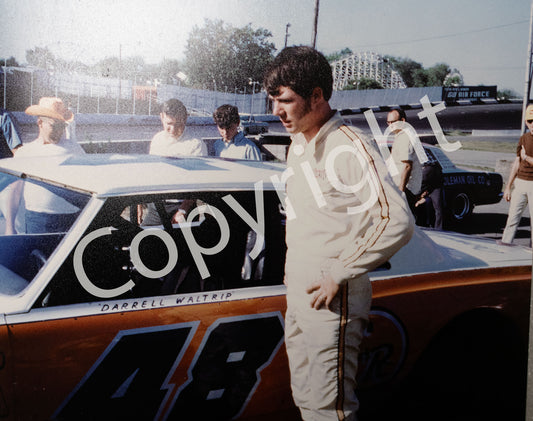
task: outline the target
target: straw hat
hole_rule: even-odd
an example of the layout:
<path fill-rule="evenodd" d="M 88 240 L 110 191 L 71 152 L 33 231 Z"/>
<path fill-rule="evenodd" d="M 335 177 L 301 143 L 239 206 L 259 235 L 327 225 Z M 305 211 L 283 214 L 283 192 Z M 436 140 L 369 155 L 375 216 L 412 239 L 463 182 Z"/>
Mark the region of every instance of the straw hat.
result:
<path fill-rule="evenodd" d="M 74 114 L 65 106 L 63 102 L 60 98 L 52 97 L 44 97 L 39 100 L 39 105 L 32 105 L 25 110 L 25 113 L 29 115 L 47 117 L 66 122 L 70 122 L 74 119 Z"/>

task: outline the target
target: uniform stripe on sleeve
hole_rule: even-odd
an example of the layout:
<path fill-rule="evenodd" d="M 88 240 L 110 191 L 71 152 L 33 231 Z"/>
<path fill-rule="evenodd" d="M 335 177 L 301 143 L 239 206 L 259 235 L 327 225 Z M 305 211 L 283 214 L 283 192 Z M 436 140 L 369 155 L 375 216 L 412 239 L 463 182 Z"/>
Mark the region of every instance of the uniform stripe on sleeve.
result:
<path fill-rule="evenodd" d="M 385 230 L 390 221 L 390 206 L 387 199 L 384 186 L 382 181 L 378 174 L 374 159 L 368 151 L 366 146 L 359 136 L 347 127 L 342 125 L 340 129 L 352 142 L 367 162 L 370 175 L 374 181 L 374 185 L 377 189 L 378 203 L 380 204 L 381 212 L 381 221 L 377 224 L 373 225 L 374 230 L 367 238 L 366 242 L 361 244 L 358 249 L 356 249 L 354 253 L 346 259 L 351 262 L 355 261 L 377 242 Z"/>

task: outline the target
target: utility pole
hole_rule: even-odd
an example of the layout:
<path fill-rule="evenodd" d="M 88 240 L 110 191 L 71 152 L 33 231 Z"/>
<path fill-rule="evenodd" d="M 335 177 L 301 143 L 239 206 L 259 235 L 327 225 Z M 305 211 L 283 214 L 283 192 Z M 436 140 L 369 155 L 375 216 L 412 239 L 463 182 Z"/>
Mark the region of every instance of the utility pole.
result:
<path fill-rule="evenodd" d="M 526 420 L 533 420 L 533 286 L 533 275 L 532 277 L 530 287 L 530 293 L 529 334 L 528 370 L 526 397 Z M 525 124 L 525 110 L 530 99 L 532 72 L 532 55 L 533 33 L 533 0 L 532 0 L 530 14 L 530 31 L 529 36 L 527 61 L 526 70 L 526 89 L 523 101 L 522 120 L 521 127 L 524 128 Z M 531 202 L 528 206 L 532 206 Z"/>
<path fill-rule="evenodd" d="M 6 107 L 7 101 L 7 97 L 6 99 L 7 93 L 7 58 L 4 58 L 3 81 L 3 108 L 6 109 L 7 109 L 7 105 Z"/>
<path fill-rule="evenodd" d="M 522 119 L 521 128 L 523 132 L 525 129 L 525 111 L 530 99 L 532 79 L 533 73 L 532 58 L 533 50 L 532 52 L 533 36 L 533 2 L 532 0 L 530 11 L 530 27 L 528 43 L 527 60 L 526 64 L 525 81 L 525 88 L 523 100 Z"/>
<path fill-rule="evenodd" d="M 288 30 L 291 25 L 290 23 L 287 23 L 286 25 L 285 42 L 285 46 L 284 44 L 285 49 L 287 47 L 287 43 L 289 35 Z"/>
<path fill-rule="evenodd" d="M 312 47 L 315 48 L 316 48 L 317 28 L 318 24 L 319 6 L 319 0 L 315 0 L 315 6 L 314 21 L 312 39 Z"/>
<path fill-rule="evenodd" d="M 122 46 L 123 45 L 119 44 L 119 58 L 118 79 L 118 93 L 116 105 L 116 114 L 119 114 L 120 105 L 121 87 L 122 60 L 121 58 L 122 56 Z"/>

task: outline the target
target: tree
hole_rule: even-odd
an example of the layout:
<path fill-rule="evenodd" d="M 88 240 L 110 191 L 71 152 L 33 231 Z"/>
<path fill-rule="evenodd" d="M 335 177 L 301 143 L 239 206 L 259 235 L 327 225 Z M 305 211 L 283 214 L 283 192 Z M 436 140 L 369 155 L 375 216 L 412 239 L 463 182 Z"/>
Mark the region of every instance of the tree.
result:
<path fill-rule="evenodd" d="M 443 85 L 448 87 L 453 86 L 463 86 L 464 84 L 464 80 L 462 74 L 456 69 L 452 69 L 448 74 L 444 80 Z"/>
<path fill-rule="evenodd" d="M 255 30 L 250 25 L 240 28 L 234 28 L 220 20 L 214 21 L 206 19 L 202 28 L 195 26 L 189 36 L 185 53 L 185 62 L 186 72 L 189 76 L 194 86 L 218 90 L 251 88 L 261 85 L 255 84 L 249 85 L 249 81 L 262 82 L 264 69 L 273 58 L 275 47 L 268 39 L 272 36 L 271 32 L 262 28 Z"/>
<path fill-rule="evenodd" d="M 56 68 L 56 59 L 53 53 L 46 47 L 36 47 L 26 51 L 26 60 L 29 65 L 48 70 L 52 70 Z"/>
<path fill-rule="evenodd" d="M 338 60 L 345 56 L 353 54 L 353 51 L 349 48 L 346 47 L 340 51 L 336 52 L 330 54 L 325 56 L 329 63 L 330 62 L 336 61 Z"/>
<path fill-rule="evenodd" d="M 425 78 L 422 74 L 423 72 L 423 68 L 422 64 L 413 60 L 409 58 L 402 58 L 390 56 L 385 56 L 384 59 L 390 62 L 395 70 L 399 73 L 407 87 L 426 86 L 420 83 L 425 83 Z"/>
<path fill-rule="evenodd" d="M 369 78 L 362 78 L 358 80 L 357 88 L 358 90 L 379 89 L 384 89 L 382 85 L 377 81 L 373 79 Z"/>
<path fill-rule="evenodd" d="M 106 57 L 95 64 L 93 68 L 96 74 L 100 77 L 104 77 L 117 78 L 119 74 L 120 62 L 119 57 Z"/>
<path fill-rule="evenodd" d="M 174 84 L 178 83 L 178 79 L 177 75 L 184 67 L 179 61 L 175 60 L 168 59 L 164 59 L 161 63 L 159 67 L 160 67 L 159 72 L 159 79 L 165 84 Z"/>
<path fill-rule="evenodd" d="M 514 91 L 510 89 L 505 89 L 501 90 L 497 90 L 497 99 L 501 101 L 507 101 L 514 98 L 520 98 L 520 95 L 518 94 Z"/>
<path fill-rule="evenodd" d="M 0 58 L 0 65 L 4 66 L 5 65 L 9 67 L 20 67 L 20 65 L 17 61 L 12 55 L 11 57 L 7 58 Z"/>
<path fill-rule="evenodd" d="M 347 85 L 342 90 L 359 90 L 380 89 L 384 89 L 382 85 L 377 81 L 373 79 L 364 77 L 357 80 L 350 80 Z"/>
<path fill-rule="evenodd" d="M 426 70 L 428 78 L 427 82 L 429 86 L 444 86 L 444 81 L 450 72 L 450 67 L 445 63 L 439 63 Z"/>
<path fill-rule="evenodd" d="M 439 63 L 430 68 L 426 69 L 422 66 L 422 64 L 409 58 L 401 58 L 390 56 L 386 56 L 386 59 L 392 64 L 394 69 L 398 72 L 407 86 L 408 87 L 444 86 L 444 83 L 448 75 L 452 72 L 449 66 L 445 63 Z M 460 74 L 458 70 L 454 69 L 454 71 Z M 455 78 L 453 81 L 458 82 Z"/>

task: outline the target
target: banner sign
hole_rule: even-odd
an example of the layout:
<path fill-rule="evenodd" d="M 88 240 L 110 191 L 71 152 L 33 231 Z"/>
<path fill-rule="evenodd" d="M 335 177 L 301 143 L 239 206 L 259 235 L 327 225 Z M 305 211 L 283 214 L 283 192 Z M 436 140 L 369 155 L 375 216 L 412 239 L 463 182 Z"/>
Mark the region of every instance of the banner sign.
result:
<path fill-rule="evenodd" d="M 496 99 L 497 95 L 497 86 L 459 86 L 455 87 L 443 87 L 442 96 L 443 101 L 451 102 L 461 100 L 492 99 Z"/>

